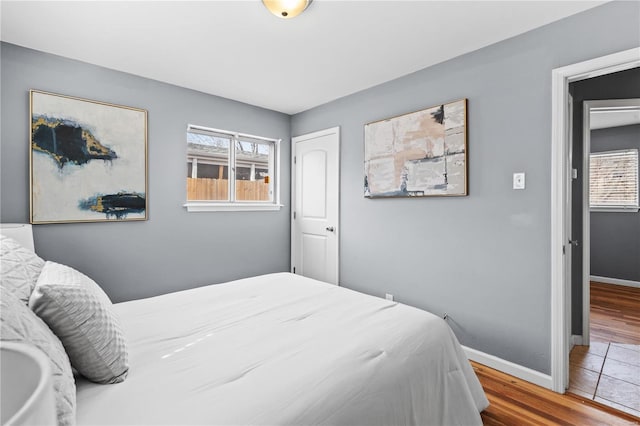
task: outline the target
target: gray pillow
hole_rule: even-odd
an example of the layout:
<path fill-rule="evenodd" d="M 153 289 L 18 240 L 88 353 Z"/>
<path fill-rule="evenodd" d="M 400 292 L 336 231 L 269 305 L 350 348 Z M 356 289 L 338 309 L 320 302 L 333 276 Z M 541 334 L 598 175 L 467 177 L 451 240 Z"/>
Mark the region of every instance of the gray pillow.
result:
<path fill-rule="evenodd" d="M 0 286 L 0 337 L 2 341 L 19 342 L 34 345 L 50 358 L 56 402 L 56 408 L 59 425 L 66 426 L 75 425 L 75 415 L 76 393 L 75 383 L 69 359 L 60 341 L 51 331 L 44 322 L 40 319 L 20 300 L 11 292 L 3 286 Z"/>
<path fill-rule="evenodd" d="M 29 305 L 35 313 L 43 319 L 60 339 L 68 354 L 72 365 L 77 371 L 91 381 L 104 384 L 121 382 L 126 378 L 129 368 L 126 342 L 117 317 L 112 307 L 111 301 L 101 288 L 90 278 L 70 267 L 47 260 L 29 301 Z"/>
<path fill-rule="evenodd" d="M 29 298 L 45 262 L 32 251 L 22 246 L 15 240 L 0 234 L 0 282 L 5 289 L 12 293 L 27 305 Z"/>

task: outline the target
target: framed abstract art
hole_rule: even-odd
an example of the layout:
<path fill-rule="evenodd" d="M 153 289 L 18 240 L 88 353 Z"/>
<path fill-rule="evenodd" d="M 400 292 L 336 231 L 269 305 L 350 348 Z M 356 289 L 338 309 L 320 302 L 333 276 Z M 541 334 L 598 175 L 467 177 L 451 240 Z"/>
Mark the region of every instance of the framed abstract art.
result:
<path fill-rule="evenodd" d="M 366 124 L 364 130 L 364 196 L 370 198 L 397 197 L 457 196 L 467 196 L 467 99 L 457 101 L 435 106 L 418 111 Z"/>
<path fill-rule="evenodd" d="M 140 109 L 39 91 L 31 89 L 30 94 L 30 219 L 31 223 L 100 222 L 147 219 L 147 111 Z"/>

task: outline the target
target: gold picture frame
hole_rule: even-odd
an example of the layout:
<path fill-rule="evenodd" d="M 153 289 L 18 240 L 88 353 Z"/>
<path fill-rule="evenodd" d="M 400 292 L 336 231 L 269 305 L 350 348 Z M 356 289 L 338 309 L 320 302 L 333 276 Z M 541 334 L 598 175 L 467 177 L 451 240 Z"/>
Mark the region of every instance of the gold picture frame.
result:
<path fill-rule="evenodd" d="M 364 128 L 364 196 L 368 198 L 449 196 L 468 196 L 467 98 L 386 119 L 367 123 Z"/>
<path fill-rule="evenodd" d="M 78 222 L 106 222 L 140 220 L 147 220 L 148 211 L 147 168 L 147 110 L 35 90 L 30 90 L 30 222 L 34 224 Z"/>

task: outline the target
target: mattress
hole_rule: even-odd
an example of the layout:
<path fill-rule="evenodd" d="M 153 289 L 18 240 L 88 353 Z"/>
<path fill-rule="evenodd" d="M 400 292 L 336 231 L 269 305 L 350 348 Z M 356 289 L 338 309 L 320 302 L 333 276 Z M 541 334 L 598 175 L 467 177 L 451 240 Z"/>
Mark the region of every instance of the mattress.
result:
<path fill-rule="evenodd" d="M 277 273 L 193 289 L 114 305 L 126 334 L 129 346 L 130 372 L 124 383 L 109 385 L 94 384 L 79 378 L 77 382 L 77 421 L 79 425 L 206 424 L 211 425 L 482 425 L 479 412 L 489 405 L 483 390 L 455 336 L 442 319 L 422 310 L 288 273 Z"/>

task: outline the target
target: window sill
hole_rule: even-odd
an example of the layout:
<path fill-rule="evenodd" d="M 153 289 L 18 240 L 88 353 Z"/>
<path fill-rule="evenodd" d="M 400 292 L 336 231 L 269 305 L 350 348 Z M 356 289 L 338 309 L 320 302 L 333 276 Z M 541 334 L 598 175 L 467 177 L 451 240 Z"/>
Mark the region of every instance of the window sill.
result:
<path fill-rule="evenodd" d="M 593 213 L 598 212 L 610 212 L 631 213 L 635 213 L 639 211 L 640 209 L 639 207 L 633 207 L 629 206 L 631 207 L 591 207 L 589 211 Z"/>
<path fill-rule="evenodd" d="M 253 203 L 227 203 L 205 202 L 189 202 L 182 205 L 186 207 L 188 212 L 206 212 L 229 211 L 279 211 L 283 205 L 279 204 L 263 203 L 265 204 Z"/>

